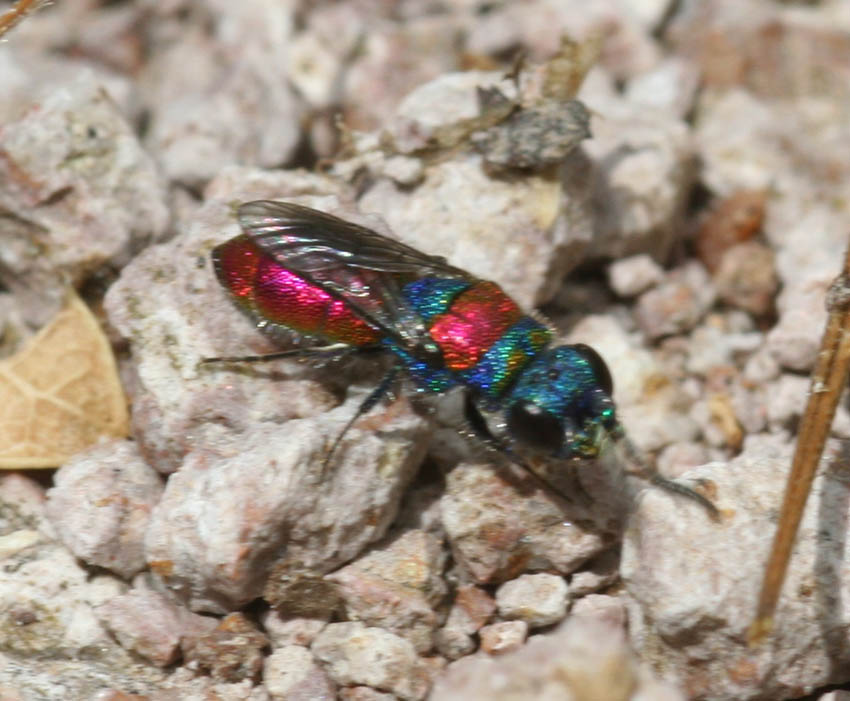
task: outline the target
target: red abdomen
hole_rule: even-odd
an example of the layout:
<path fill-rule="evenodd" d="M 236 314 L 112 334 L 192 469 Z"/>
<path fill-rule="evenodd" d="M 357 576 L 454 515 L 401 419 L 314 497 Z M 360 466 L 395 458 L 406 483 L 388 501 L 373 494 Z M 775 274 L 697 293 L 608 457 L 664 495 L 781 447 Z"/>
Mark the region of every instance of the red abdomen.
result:
<path fill-rule="evenodd" d="M 211 254 L 216 274 L 220 282 L 231 294 L 239 306 L 259 323 L 264 321 L 287 327 L 300 334 L 319 337 L 328 342 L 362 346 L 377 343 L 380 337 L 377 330 L 355 315 L 345 303 L 334 298 L 322 289 L 283 267 L 267 255 L 246 235 L 240 235 L 216 247 Z"/>

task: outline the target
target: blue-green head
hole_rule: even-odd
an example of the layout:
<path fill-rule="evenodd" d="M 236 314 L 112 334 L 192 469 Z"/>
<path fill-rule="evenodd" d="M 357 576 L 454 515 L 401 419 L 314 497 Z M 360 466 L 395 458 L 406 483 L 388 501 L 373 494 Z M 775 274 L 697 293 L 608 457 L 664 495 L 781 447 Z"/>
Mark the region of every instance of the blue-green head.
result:
<path fill-rule="evenodd" d="M 617 431 L 619 426 L 612 397 L 613 387 L 612 377 L 604 361 L 596 351 L 583 343 L 550 348 L 539 353 L 524 369 L 504 401 L 508 434 L 513 440 L 532 450 L 555 457 L 595 457 L 599 452 L 604 438 Z"/>

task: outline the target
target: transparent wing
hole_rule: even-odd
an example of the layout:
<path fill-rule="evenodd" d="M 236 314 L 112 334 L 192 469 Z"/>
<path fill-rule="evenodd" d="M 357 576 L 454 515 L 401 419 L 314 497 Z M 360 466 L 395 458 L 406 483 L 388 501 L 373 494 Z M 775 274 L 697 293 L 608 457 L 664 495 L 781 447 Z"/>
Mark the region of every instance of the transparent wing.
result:
<path fill-rule="evenodd" d="M 298 274 L 348 305 L 366 321 L 413 352 L 431 342 L 421 318 L 408 304 L 400 292 L 404 284 L 415 279 L 428 276 L 450 278 L 473 279 L 471 275 L 450 265 L 441 257 L 427 255 L 367 228 L 310 208 L 291 203 L 266 200 L 247 202 L 239 207 L 238 216 L 242 229 L 267 254 L 282 266 Z"/>

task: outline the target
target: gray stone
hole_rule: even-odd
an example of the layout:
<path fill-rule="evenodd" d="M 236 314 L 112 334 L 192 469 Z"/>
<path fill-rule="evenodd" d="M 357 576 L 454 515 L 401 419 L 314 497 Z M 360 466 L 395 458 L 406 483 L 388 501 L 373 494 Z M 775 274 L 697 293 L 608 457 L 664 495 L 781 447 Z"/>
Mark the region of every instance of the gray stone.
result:
<path fill-rule="evenodd" d="M 521 647 L 527 638 L 529 624 L 522 620 L 514 620 L 512 621 L 501 621 L 482 627 L 479 633 L 481 644 L 481 650 L 491 655 L 498 655 L 513 651 Z"/>
<path fill-rule="evenodd" d="M 406 701 L 417 701 L 424 698 L 431 684 L 431 677 L 435 669 L 424 660 L 417 656 L 412 644 L 404 639 L 380 628 L 369 627 L 357 622 L 331 623 L 320 633 L 311 646 L 314 655 L 327 665 L 328 674 L 336 683 L 347 686 L 357 684 L 367 685 L 381 690 L 390 691 Z"/>
<path fill-rule="evenodd" d="M 480 655 L 470 656 L 450 664 L 445 674 L 437 681 L 430 697 L 435 701 L 458 701 L 487 698 L 496 701 L 516 701 L 533 698 L 550 699 L 573 698 L 604 699 L 656 699 L 660 701 L 683 701 L 685 697 L 669 685 L 656 680 L 646 667 L 640 664 L 629 647 L 622 628 L 590 618 L 577 617 L 570 619 L 553 633 L 535 636 L 520 649 L 495 657 Z"/>
<path fill-rule="evenodd" d="M 553 569 L 566 574 L 606 548 L 606 537 L 598 531 L 581 526 L 578 521 L 587 514 L 578 503 L 565 504 L 526 475 L 501 474 L 498 467 L 485 464 L 460 464 L 448 475 L 445 494 L 441 500 L 443 520 L 455 560 L 478 583 L 503 582 L 528 569 Z M 593 496 L 599 498 L 599 512 L 606 511 L 611 520 L 612 494 L 605 489 L 604 482 L 597 482 L 595 472 L 581 482 Z M 505 466 L 500 469 L 507 471 L 512 468 Z"/>
<path fill-rule="evenodd" d="M 623 297 L 632 297 L 637 295 L 662 281 L 664 273 L 661 267 L 647 254 L 640 254 L 613 262 L 608 269 L 608 278 L 611 288 L 619 295 Z"/>
<path fill-rule="evenodd" d="M 188 637 L 194 638 L 215 628 L 217 620 L 192 613 L 176 605 L 163 595 L 152 591 L 132 590 L 124 594 L 112 597 L 97 608 L 98 617 L 125 649 L 139 655 L 159 667 L 165 667 L 176 661 L 180 653 L 181 642 Z"/>
<path fill-rule="evenodd" d="M 531 628 L 547 626 L 558 622 L 566 616 L 568 586 L 562 577 L 544 573 L 537 574 L 525 574 L 500 586 L 496 593 L 496 601 L 500 617 L 507 619 L 518 619 L 528 624 Z"/>
<path fill-rule="evenodd" d="M 352 428 L 336 451 L 332 473 L 322 477 L 326 448 L 356 410 L 358 399 L 318 419 L 291 420 L 283 428 L 264 423 L 245 429 L 240 441 L 198 449 L 187 456 L 179 472 L 170 477 L 161 501 L 154 510 L 146 539 L 146 557 L 167 586 L 194 609 L 220 612 L 243 605 L 261 594 L 271 561 L 280 558 L 323 573 L 356 555 L 360 550 L 383 535 L 395 515 L 404 485 L 410 480 L 424 453 L 428 433 L 424 421 L 411 412 L 406 400 L 370 414 L 371 430 Z"/>
<path fill-rule="evenodd" d="M 151 511 L 164 491 L 161 477 L 141 459 L 133 441 L 114 441 L 103 445 L 99 445 L 71 459 L 54 476 L 54 486 L 47 494 L 47 514 L 64 544 L 79 558 L 89 564 L 109 569 L 125 579 L 130 578 L 145 567 L 144 538 Z"/>
<path fill-rule="evenodd" d="M 408 531 L 386 544 L 378 546 L 349 565 L 327 576 L 328 580 L 338 583 L 348 619 L 383 628 L 411 641 L 419 653 L 427 652 L 433 645 L 433 633 L 440 620 L 435 610 L 446 594 L 446 587 L 441 577 L 446 558 L 440 541 L 423 531 Z"/>
<path fill-rule="evenodd" d="M 300 138 L 299 119 L 302 107 L 286 80 L 281 78 L 294 22 L 295 2 L 259 2 L 248 5 L 218 5 L 211 19 L 217 33 L 213 38 L 195 28 L 170 34 L 146 63 L 140 77 L 145 99 L 151 110 L 151 121 L 146 141 L 170 180 L 192 187 L 199 187 L 212 178 L 225 166 L 235 163 L 268 167 L 278 166 L 291 158 Z M 188 64 L 192 66 L 191 74 L 181 68 Z"/>
<path fill-rule="evenodd" d="M 358 201 L 361 210 L 382 216 L 393 231 L 407 243 L 429 254 L 440 255 L 473 274 L 495 281 L 522 306 L 526 308 L 551 298 L 565 273 L 579 262 L 592 234 L 589 206 L 589 188 L 580 154 L 564 165 L 560 180 L 538 176 L 507 180 L 492 178 L 483 171 L 481 157 L 473 156 L 435 163 L 425 170 L 423 182 L 411 192 L 389 180 L 380 180 Z"/>
<path fill-rule="evenodd" d="M 315 661 L 309 649 L 296 645 L 289 645 L 275 650 L 265 661 L 263 672 L 264 684 L 272 699 L 282 699 L 288 701 L 333 701 L 336 697 L 335 688 L 319 665 Z"/>
<path fill-rule="evenodd" d="M 712 463 L 690 473 L 711 483 L 721 518 L 712 523 L 701 510 L 687 507 L 657 490 L 647 491 L 629 525 L 623 547 L 621 573 L 628 594 L 629 626 L 641 656 L 652 661 L 660 674 L 678 681 L 691 697 L 708 693 L 714 698 L 732 699 L 781 698 L 797 695 L 801 689 L 844 682 L 842 670 L 850 654 L 843 631 L 850 625 L 835 603 L 845 597 L 842 563 L 847 561 L 845 539 L 834 534 L 844 532 L 848 483 L 845 475 L 832 466 L 817 478 L 802 522 L 768 644 L 755 649 L 747 648 L 746 633 L 754 615 L 758 592 L 790 463 L 790 446 L 783 436 L 754 436 L 745 440 L 743 453 L 728 463 Z M 825 625 L 835 633 L 824 636 Z"/>
<path fill-rule="evenodd" d="M 80 284 L 88 275 L 106 265 L 123 265 L 137 249 L 164 235 L 168 220 L 165 186 L 150 156 L 145 153 L 128 122 L 93 73 L 84 72 L 29 107 L 19 118 L 6 122 L 0 137 L 0 179 L 5 183 L 0 193 L 0 207 L 11 214 L 0 222 L 0 276 L 6 288 L 14 291 L 28 323 L 43 324 L 54 314 L 64 297 L 66 284 Z"/>

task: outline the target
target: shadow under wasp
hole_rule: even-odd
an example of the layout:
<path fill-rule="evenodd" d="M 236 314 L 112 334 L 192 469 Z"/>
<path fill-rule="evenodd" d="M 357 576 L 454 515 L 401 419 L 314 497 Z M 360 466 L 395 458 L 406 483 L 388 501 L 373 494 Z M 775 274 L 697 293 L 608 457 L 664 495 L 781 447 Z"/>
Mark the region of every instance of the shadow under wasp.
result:
<path fill-rule="evenodd" d="M 349 428 L 390 392 L 403 372 L 420 392 L 441 394 L 457 388 L 463 391 L 464 416 L 473 436 L 528 472 L 550 491 L 570 499 L 525 462 L 521 452 L 557 459 L 595 458 L 609 442 L 621 447 L 627 460 L 640 467 L 640 475 L 657 486 L 701 504 L 714 517 L 717 512 L 711 501 L 689 487 L 667 479 L 651 469 L 632 445 L 615 413 L 612 376 L 602 357 L 587 344 L 553 345 L 554 331 L 521 309 L 499 286 L 360 225 L 294 203 L 260 200 L 240 205 L 237 214 L 243 233 L 212 249 L 212 261 L 219 281 L 260 330 L 277 338 L 285 330 L 322 341 L 323 345 L 252 356 L 206 358 L 203 362 L 251 362 L 298 357 L 329 359 L 368 353 L 390 353 L 394 360 L 388 372 L 362 403 L 335 440 L 325 458 L 326 464 Z M 498 416 L 504 431 L 493 432 L 485 416 Z"/>

